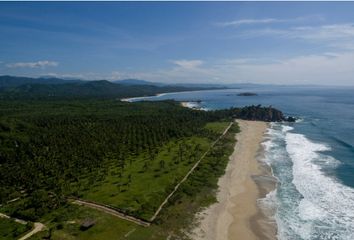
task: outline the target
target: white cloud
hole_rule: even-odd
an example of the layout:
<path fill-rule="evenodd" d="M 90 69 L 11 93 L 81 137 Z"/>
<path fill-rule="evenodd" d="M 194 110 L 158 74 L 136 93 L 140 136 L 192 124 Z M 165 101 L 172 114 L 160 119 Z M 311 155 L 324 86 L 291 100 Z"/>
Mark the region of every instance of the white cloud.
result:
<path fill-rule="evenodd" d="M 53 72 L 47 73 L 40 75 L 41 76 L 52 77 L 68 79 L 73 79 L 94 80 L 107 80 L 111 81 L 116 80 L 130 79 L 134 79 L 151 80 L 159 78 L 159 74 L 152 72 L 143 72 L 113 71 L 110 73 L 86 72 L 82 73 L 57 73 Z"/>
<path fill-rule="evenodd" d="M 54 73 L 50 72 L 52 73 L 46 73 L 41 75 L 41 77 L 52 77 L 56 78 L 71 79 L 85 79 L 89 80 L 90 79 L 89 77 L 91 73 Z"/>
<path fill-rule="evenodd" d="M 258 24 L 264 24 L 271 23 L 280 22 L 283 20 L 271 18 L 266 18 L 264 19 L 243 19 L 231 21 L 225 22 L 216 23 L 215 25 L 225 27 L 231 26 L 236 27 L 243 25 Z"/>
<path fill-rule="evenodd" d="M 252 19 L 241 19 L 230 21 L 221 22 L 215 23 L 216 26 L 227 27 L 238 27 L 244 25 L 270 24 L 275 23 L 293 23 L 307 21 L 311 20 L 312 21 L 323 21 L 324 19 L 322 16 L 318 15 L 313 15 L 309 16 L 306 16 L 294 18 L 284 19 L 272 18 Z"/>
<path fill-rule="evenodd" d="M 319 41 L 317 40 L 325 41 L 329 41 L 341 39 L 354 39 L 354 23 L 346 23 L 344 24 L 337 24 L 329 25 L 315 26 L 295 27 L 288 30 L 284 32 L 286 37 L 293 38 L 297 38 L 314 41 Z"/>
<path fill-rule="evenodd" d="M 201 60 L 172 60 L 174 61 L 170 61 L 175 64 L 179 67 L 187 69 L 194 69 L 200 67 L 203 63 L 203 61 Z"/>
<path fill-rule="evenodd" d="M 347 51 L 345 52 L 329 52 L 321 54 L 307 55 L 287 58 L 283 59 L 273 58 L 266 59 L 248 58 L 241 58 L 206 61 L 198 60 L 200 64 L 177 64 L 173 67 L 144 72 L 134 71 L 115 71 L 108 74 L 91 73 L 75 74 L 61 74 L 62 77 L 71 77 L 76 76 L 84 79 L 93 80 L 102 79 L 115 80 L 131 78 L 142 79 L 156 82 L 175 83 L 179 82 L 190 83 L 242 83 L 247 82 L 267 84 L 307 84 L 336 85 L 354 85 L 354 69 L 353 65 L 354 59 L 354 51 Z"/>
<path fill-rule="evenodd" d="M 329 46 L 341 48 L 353 48 L 354 34 L 354 23 L 345 23 L 341 24 L 324 25 L 316 26 L 309 26 L 293 27 L 286 29 L 282 29 L 268 28 L 260 29 L 245 31 L 238 36 L 248 38 L 269 36 L 272 37 L 279 37 L 289 39 L 297 39 L 315 43 L 319 42 L 328 44 Z"/>
<path fill-rule="evenodd" d="M 105 76 L 104 80 L 105 79 L 110 80 L 115 80 L 134 79 L 139 79 L 144 80 L 147 78 L 152 79 L 157 76 L 153 76 L 149 73 L 147 73 L 132 71 L 114 71 L 109 75 Z"/>
<path fill-rule="evenodd" d="M 328 53 L 316 55 L 308 55 L 295 57 L 281 60 L 282 59 L 274 59 L 267 62 L 269 63 L 256 63 L 242 64 L 226 62 L 218 66 L 216 70 L 223 78 L 224 81 L 231 82 L 245 82 L 262 83 L 285 84 L 321 84 L 328 85 L 332 84 L 345 85 L 354 85 L 354 68 L 352 63 L 354 62 L 354 52 L 347 52 L 343 53 Z"/>
<path fill-rule="evenodd" d="M 30 62 L 22 62 L 12 63 L 5 65 L 9 68 L 38 68 L 53 67 L 58 66 L 58 62 L 53 61 L 49 61 L 45 60 L 44 61 Z"/>
<path fill-rule="evenodd" d="M 140 74 L 144 79 L 149 80 L 165 82 L 224 83 L 242 83 L 247 82 L 267 84 L 309 84 L 332 85 L 354 85 L 354 68 L 352 63 L 354 62 L 354 51 L 349 52 L 331 52 L 320 54 L 299 56 L 282 59 L 275 58 L 269 59 L 244 58 L 226 59 L 213 62 L 207 62 L 203 61 L 204 64 L 195 69 L 178 68 L 167 69 L 156 71 L 148 75 Z"/>

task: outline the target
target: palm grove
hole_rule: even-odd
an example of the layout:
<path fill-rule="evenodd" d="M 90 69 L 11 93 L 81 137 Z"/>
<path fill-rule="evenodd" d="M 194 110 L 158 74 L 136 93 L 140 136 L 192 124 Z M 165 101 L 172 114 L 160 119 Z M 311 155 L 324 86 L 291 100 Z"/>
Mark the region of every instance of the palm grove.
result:
<path fill-rule="evenodd" d="M 275 121 L 286 120 L 281 112 L 271 107 L 252 106 L 240 109 L 236 108 L 214 111 L 201 111 L 184 108 L 174 101 L 126 103 L 115 99 L 123 93 L 107 97 L 100 91 L 98 96 L 94 90 L 94 95 L 55 97 L 51 95 L 18 95 L 18 91 L 13 95 L 7 89 L 5 96 L 12 96 L 9 100 L 4 97 L 0 104 L 0 193 L 1 211 L 11 216 L 32 221 L 40 220 L 49 213 L 68 204 L 68 197 L 80 198 L 111 206 L 138 218 L 149 220 L 164 199 L 191 168 L 210 147 L 234 117 L 256 120 Z M 194 196 L 205 187 L 215 189 L 218 176 L 223 172 L 234 141 L 232 134 L 211 149 L 206 158 L 204 168 L 200 167 L 187 183 L 169 201 L 170 205 L 186 196 Z M 234 126 L 230 133 L 235 133 L 238 127 Z M 136 95 L 143 94 L 145 89 L 141 94 L 138 86 Z M 156 221 L 162 221 L 163 216 Z"/>

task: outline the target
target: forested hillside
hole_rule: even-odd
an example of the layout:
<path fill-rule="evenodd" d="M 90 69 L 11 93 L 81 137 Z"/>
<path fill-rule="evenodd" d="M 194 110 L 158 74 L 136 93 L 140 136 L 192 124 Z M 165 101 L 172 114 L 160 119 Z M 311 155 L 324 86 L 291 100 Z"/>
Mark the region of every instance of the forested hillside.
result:
<path fill-rule="evenodd" d="M 55 78 L 48 79 L 44 78 L 29 78 L 6 76 L 0 76 L 0 99 L 13 99 L 17 100 L 22 99 L 39 99 L 43 100 L 76 99 L 88 99 L 92 98 L 101 99 L 117 99 L 130 97 L 147 96 L 155 95 L 159 93 L 174 92 L 199 90 L 214 89 L 211 87 L 188 87 L 173 85 L 168 85 L 158 86 L 146 83 L 146 85 L 134 84 L 126 84 L 126 81 L 121 84 L 111 82 L 106 80 L 92 81 L 66 80 Z"/>
<path fill-rule="evenodd" d="M 16 87 L 23 85 L 30 84 L 60 84 L 69 83 L 80 82 L 80 80 L 67 80 L 56 78 L 50 77 L 52 78 L 39 78 L 21 77 L 4 75 L 0 77 L 0 90 L 3 90 Z"/>

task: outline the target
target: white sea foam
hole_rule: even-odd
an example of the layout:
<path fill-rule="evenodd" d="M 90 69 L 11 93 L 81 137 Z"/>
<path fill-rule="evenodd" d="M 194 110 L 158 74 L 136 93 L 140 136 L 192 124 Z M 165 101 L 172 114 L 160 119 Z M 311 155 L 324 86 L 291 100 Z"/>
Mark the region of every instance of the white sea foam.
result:
<path fill-rule="evenodd" d="M 284 125 L 282 127 L 282 131 L 283 133 L 293 130 L 294 128 L 290 126 Z"/>
<path fill-rule="evenodd" d="M 283 136 L 284 135 L 280 132 L 274 129 L 275 123 L 271 123 L 270 128 L 267 129 L 262 146 L 264 150 L 264 156 L 260 160 L 270 166 L 276 162 L 278 160 L 273 156 L 281 156 L 275 152 L 280 150 L 276 143 L 273 141 L 275 138 Z M 258 203 L 260 207 L 263 211 L 270 219 L 275 220 L 275 215 L 277 207 L 277 199 L 276 197 L 277 193 L 277 189 L 274 189 L 274 190 L 268 193 L 265 197 L 258 200 Z M 274 176 L 272 167 L 271 170 L 272 176 L 278 180 L 276 176 Z"/>
<path fill-rule="evenodd" d="M 274 161 L 274 159 L 270 157 L 269 158 L 269 154 L 273 149 L 276 145 L 272 142 L 270 138 L 268 139 L 262 143 L 262 144 L 265 154 L 263 158 L 260 160 L 263 162 L 270 166 L 271 166 L 271 165 Z"/>
<path fill-rule="evenodd" d="M 196 102 L 186 102 L 185 105 L 187 108 L 192 108 L 193 109 L 200 108 L 200 104 Z"/>
<path fill-rule="evenodd" d="M 269 127 L 265 135 L 265 140 L 262 144 L 265 154 L 264 158 L 262 160 L 269 165 L 274 164 L 279 161 L 283 161 L 283 155 L 281 152 L 285 151 L 279 145 L 276 141 L 278 139 L 285 138 L 286 131 L 287 132 L 293 130 L 294 128 L 289 126 L 276 124 L 272 123 L 270 129 Z M 281 130 L 277 129 L 281 126 Z"/>
<path fill-rule="evenodd" d="M 277 190 L 267 195 L 266 198 L 259 200 L 259 204 L 267 209 L 276 209 L 274 217 L 278 226 L 278 238 L 282 240 L 316 240 L 329 239 L 334 240 L 338 239 L 345 240 L 354 239 L 354 189 L 344 185 L 333 177 L 325 174 L 326 170 L 336 168 L 340 162 L 326 153 L 331 150 L 330 146 L 320 143 L 315 143 L 306 138 L 304 135 L 293 133 L 293 127 L 276 124 L 272 124 L 270 129 L 268 129 L 263 145 L 265 153 L 263 161 L 272 166 L 276 178 L 280 181 Z"/>
<path fill-rule="evenodd" d="M 304 121 L 304 119 L 302 118 L 298 118 L 294 121 L 297 123 L 300 123 Z"/>
<path fill-rule="evenodd" d="M 265 197 L 258 200 L 258 204 L 265 214 L 271 219 L 275 219 L 275 214 L 277 206 L 276 191 L 276 189 L 267 194 Z"/>
<path fill-rule="evenodd" d="M 209 109 L 204 107 L 201 107 L 201 104 L 199 102 L 195 102 L 191 101 L 192 102 L 183 102 L 183 106 L 187 107 L 188 108 L 192 108 L 190 109 L 205 111 L 209 111 Z"/>
<path fill-rule="evenodd" d="M 293 184 L 303 197 L 300 201 L 296 212 L 292 213 L 298 215 L 288 222 L 292 224 L 291 229 L 304 239 L 354 239 L 354 190 L 351 188 L 342 184 L 332 177 L 328 176 L 322 171 L 322 166 L 318 163 L 336 164 L 338 161 L 331 157 L 325 155 L 321 152 L 330 150 L 329 146 L 319 143 L 315 143 L 306 138 L 304 135 L 288 132 L 286 135 L 286 149 L 293 162 Z"/>

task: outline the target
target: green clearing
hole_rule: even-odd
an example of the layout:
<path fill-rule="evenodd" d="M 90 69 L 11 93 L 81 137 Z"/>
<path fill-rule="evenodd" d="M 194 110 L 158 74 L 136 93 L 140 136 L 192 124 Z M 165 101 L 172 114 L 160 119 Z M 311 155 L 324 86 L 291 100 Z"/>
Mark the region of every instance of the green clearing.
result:
<path fill-rule="evenodd" d="M 65 240 L 78 239 L 86 240 L 103 239 L 145 239 L 153 234 L 153 228 L 145 228 L 132 223 L 99 211 L 85 207 L 74 205 L 66 205 L 45 216 L 41 221 L 45 222 L 49 229 L 43 232 L 38 233 L 30 238 L 32 240 L 36 240 L 46 238 L 57 240 L 61 239 Z M 89 229 L 85 231 L 80 230 L 80 224 L 86 219 L 95 219 L 95 225 Z M 131 236 L 132 237 L 125 238 L 126 233 L 136 228 Z"/>
<path fill-rule="evenodd" d="M 11 219 L 4 218 L 0 218 L 0 239 L 5 240 L 12 240 L 17 238 L 23 234 L 31 229 L 31 228 L 30 224 L 21 224 Z"/>
<path fill-rule="evenodd" d="M 210 122 L 206 124 L 205 128 L 209 130 L 216 132 L 214 133 L 222 134 L 227 126 L 231 123 L 229 122 Z"/>
<path fill-rule="evenodd" d="M 181 139 L 177 141 L 172 141 L 161 147 L 156 155 L 152 156 L 148 153 L 141 154 L 129 164 L 123 168 L 113 162 L 104 180 L 95 184 L 86 191 L 81 198 L 110 205 L 127 211 L 147 220 L 151 217 L 165 197 L 170 193 L 175 185 L 181 180 L 194 164 L 209 147 L 212 141 L 205 137 L 191 137 Z"/>

